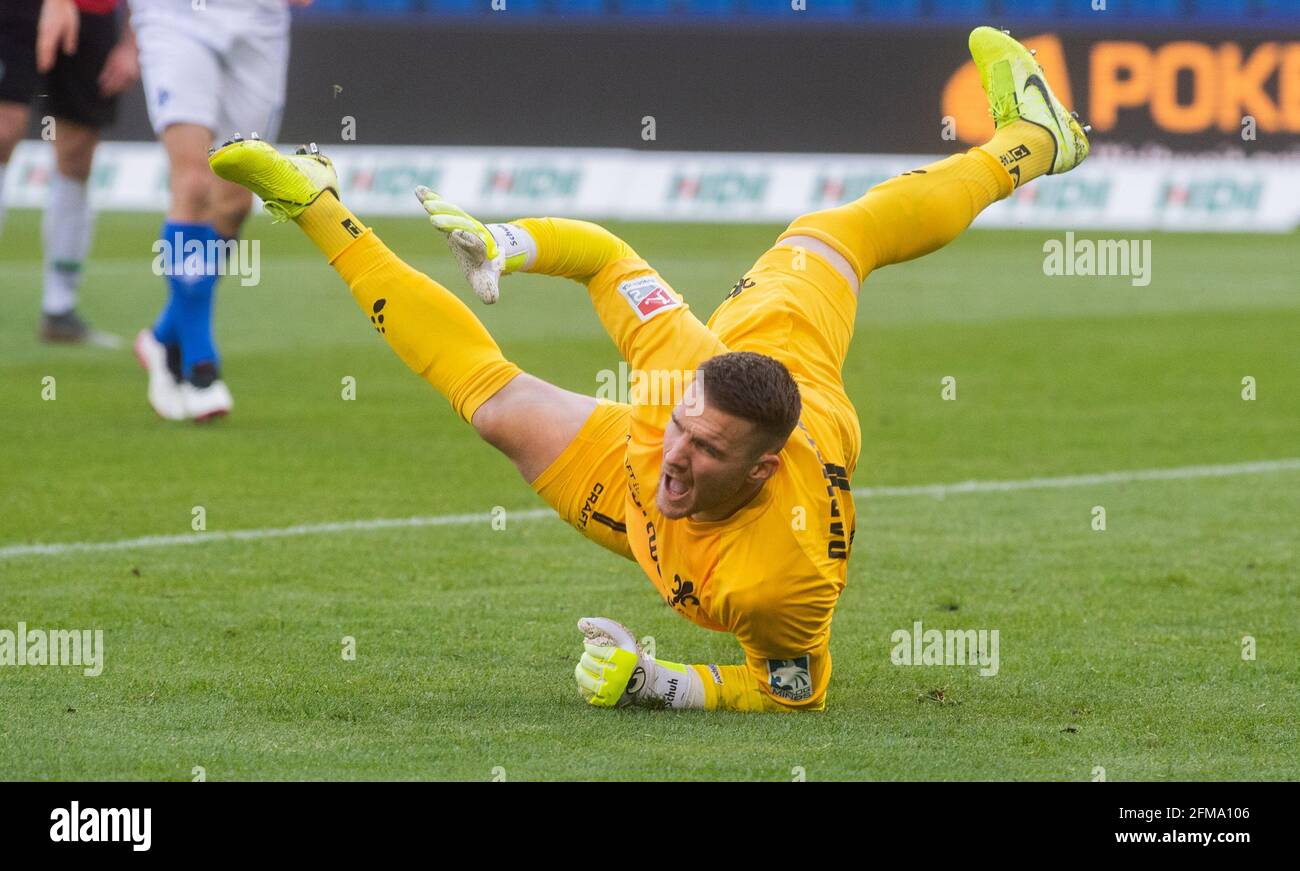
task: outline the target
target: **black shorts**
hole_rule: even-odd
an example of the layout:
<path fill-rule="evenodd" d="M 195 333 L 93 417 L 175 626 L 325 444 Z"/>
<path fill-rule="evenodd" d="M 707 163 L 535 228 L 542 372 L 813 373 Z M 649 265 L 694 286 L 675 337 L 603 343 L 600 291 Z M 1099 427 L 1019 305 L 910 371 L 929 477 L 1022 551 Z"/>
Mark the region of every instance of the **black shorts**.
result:
<path fill-rule="evenodd" d="M 55 117 L 98 128 L 111 124 L 116 119 L 117 99 L 100 94 L 98 79 L 108 56 L 118 39 L 118 23 L 116 13 L 98 14 L 81 12 L 77 52 L 72 55 L 59 54 L 53 67 L 44 78 L 37 73 L 35 52 L 37 23 L 41 0 L 1 0 L 0 5 L 0 101 L 30 105 L 38 95 L 45 95 L 43 111 Z"/>

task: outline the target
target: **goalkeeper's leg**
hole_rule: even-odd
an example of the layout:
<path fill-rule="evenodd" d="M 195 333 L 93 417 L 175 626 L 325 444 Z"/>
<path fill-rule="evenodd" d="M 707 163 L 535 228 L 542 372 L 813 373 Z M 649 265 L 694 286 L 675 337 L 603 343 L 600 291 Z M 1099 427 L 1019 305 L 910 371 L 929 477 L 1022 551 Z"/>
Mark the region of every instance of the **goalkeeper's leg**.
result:
<path fill-rule="evenodd" d="M 453 293 L 401 260 L 337 198 L 335 172 L 327 159 L 315 152 L 292 157 L 281 155 L 263 141 L 230 141 L 211 156 L 210 163 L 219 176 L 254 190 L 277 217 L 294 220 L 342 277 L 373 327 L 409 367 L 446 397 L 460 417 L 471 424 L 483 438 L 508 456 L 530 483 L 564 453 L 598 405 L 595 399 L 562 389 L 526 374 L 506 358 L 485 328 Z"/>
<path fill-rule="evenodd" d="M 410 367 L 447 397 L 459 415 L 473 426 L 481 437 L 509 457 L 536 492 L 563 518 L 587 538 L 624 557 L 633 558 L 626 538 L 623 464 L 629 407 L 606 403 L 560 388 L 523 372 L 505 357 L 480 321 L 446 288 L 404 263 L 327 190 L 295 220 L 330 260 L 378 331 Z"/>
<path fill-rule="evenodd" d="M 509 457 L 526 480 L 532 482 L 561 455 L 596 407 L 596 399 L 568 391 L 530 375 L 505 358 L 496 342 L 463 302 L 442 285 L 406 264 L 332 194 L 327 192 L 295 219 L 348 285 L 353 296 L 374 327 L 406 364 L 446 397 L 460 417 L 473 426 L 480 436 Z"/>
<path fill-rule="evenodd" d="M 910 260 L 937 250 L 956 238 L 984 208 L 1012 192 L 1012 180 L 1004 168 L 980 147 L 965 154 L 953 156 L 879 184 L 861 198 L 840 207 L 807 214 L 795 220 L 778 239 L 777 246 L 808 250 L 825 258 L 855 291 L 866 277 L 877 267 Z"/>
<path fill-rule="evenodd" d="M 983 209 L 1039 175 L 1067 172 L 1085 159 L 1089 150 L 1085 129 L 1052 92 L 1031 52 L 1004 32 L 982 26 L 970 33 L 970 48 L 997 127 L 993 139 L 986 144 L 887 181 L 851 204 L 799 217 L 778 240 L 778 246 L 803 247 L 826 258 L 855 289 L 875 267 L 910 260 L 938 249 L 959 235 Z"/>

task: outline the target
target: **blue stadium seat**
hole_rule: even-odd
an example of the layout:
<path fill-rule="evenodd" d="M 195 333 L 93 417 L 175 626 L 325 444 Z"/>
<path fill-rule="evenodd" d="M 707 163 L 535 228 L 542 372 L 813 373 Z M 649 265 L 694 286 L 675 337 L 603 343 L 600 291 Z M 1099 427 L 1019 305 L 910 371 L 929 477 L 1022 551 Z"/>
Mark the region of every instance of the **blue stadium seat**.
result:
<path fill-rule="evenodd" d="M 985 0 L 931 0 L 930 10 L 926 18 L 933 19 L 946 19 L 962 21 L 977 19 L 984 21 L 991 20 L 993 16 L 990 10 L 991 4 Z"/>
<path fill-rule="evenodd" d="M 858 13 L 858 3 L 854 0 L 806 0 L 807 5 L 806 12 L 815 17 L 845 19 L 856 17 Z"/>
<path fill-rule="evenodd" d="M 554 10 L 566 16 L 599 16 L 611 11 L 610 6 L 603 0 L 552 0 Z"/>
<path fill-rule="evenodd" d="M 1129 17 L 1158 18 L 1185 18 L 1183 7 L 1183 0 L 1131 0 L 1123 5 L 1127 7 L 1125 11 Z"/>
<path fill-rule="evenodd" d="M 304 9 L 294 9 L 295 14 L 302 12 L 315 12 L 336 14 L 350 12 L 353 5 L 352 0 L 316 0 L 311 6 Z"/>
<path fill-rule="evenodd" d="M 1100 27 L 1126 21 L 1208 22 L 1217 25 L 1272 23 L 1300 23 L 1300 0 L 1107 0 L 1104 12 L 1092 9 L 1093 0 L 805 0 L 807 7 L 800 13 L 790 9 L 790 0 L 506 0 L 507 10 L 496 15 L 527 17 L 548 16 L 614 20 L 639 17 L 669 18 L 688 27 L 691 19 L 727 19 L 756 22 L 787 20 L 793 15 L 846 21 L 853 20 L 939 26 L 987 22 L 1013 28 L 1023 21 L 1038 26 L 1063 16 L 1082 22 L 1089 19 Z M 452 16 L 489 18 L 491 0 L 318 0 L 301 15 L 411 17 L 433 18 Z"/>
<path fill-rule="evenodd" d="M 685 0 L 685 11 L 691 16 L 726 17 L 732 15 L 737 6 L 736 0 Z"/>
<path fill-rule="evenodd" d="M 425 15 L 433 17 L 462 16 L 480 14 L 490 11 L 490 0 L 423 0 Z"/>
<path fill-rule="evenodd" d="M 1002 22 L 1002 26 L 1010 28 L 1016 22 L 1027 19 L 1033 19 L 1054 18 L 1058 13 L 1058 0 L 1003 0 L 1001 7 L 1002 12 L 989 20 Z"/>
<path fill-rule="evenodd" d="M 867 16 L 868 20 L 893 21 L 905 21 L 919 19 L 921 12 L 921 0 L 867 0 Z"/>
<path fill-rule="evenodd" d="M 546 10 L 542 0 L 507 0 L 505 9 L 499 12 L 493 11 L 491 7 L 491 0 L 480 0 L 480 6 L 486 10 L 485 15 L 507 16 L 506 21 L 509 16 L 532 17 L 545 14 Z"/>
<path fill-rule="evenodd" d="M 1092 9 L 1091 0 L 1062 0 L 1064 13 L 1067 17 L 1078 18 L 1093 18 L 1100 21 L 1112 20 L 1117 14 L 1119 0 L 1108 0 L 1106 11 L 1099 11 Z"/>
<path fill-rule="evenodd" d="M 1262 0 L 1261 16 L 1273 21 L 1280 20 L 1295 22 L 1300 22 L 1300 0 Z"/>
<path fill-rule="evenodd" d="M 850 18 L 856 14 L 856 0 L 805 0 L 805 10 L 795 11 L 791 5 L 792 0 L 744 0 L 743 8 L 750 19 L 774 19 L 791 17 L 797 19 L 801 16 L 813 18 Z"/>
<path fill-rule="evenodd" d="M 379 15 L 406 15 L 415 10 L 414 0 L 364 0 L 364 5 L 367 12 Z"/>
<path fill-rule="evenodd" d="M 616 0 L 617 9 L 624 15 L 633 16 L 664 16 L 672 11 L 670 0 Z"/>
<path fill-rule="evenodd" d="M 1214 19 L 1248 19 L 1251 5 L 1250 0 L 1193 0 L 1190 19 L 1194 21 Z"/>
<path fill-rule="evenodd" d="M 1101 23 L 1123 19 L 1141 18 L 1150 19 L 1183 18 L 1183 0 L 1106 0 L 1106 7 L 1104 11 L 1092 9 L 1092 0 L 1063 0 L 1066 4 L 1067 15 L 1078 18 L 1094 17 Z"/>
<path fill-rule="evenodd" d="M 498 11 L 492 9 L 492 0 L 410 0 L 422 13 L 423 17 L 422 24 L 427 24 L 429 18 L 453 16 L 479 16 L 485 19 L 485 23 L 491 23 L 490 16 L 501 16 L 501 20 L 508 22 L 511 15 L 534 17 L 548 11 L 541 0 L 505 0 L 506 6 L 504 10 Z M 364 4 L 373 3 L 377 0 L 352 0 Z"/>

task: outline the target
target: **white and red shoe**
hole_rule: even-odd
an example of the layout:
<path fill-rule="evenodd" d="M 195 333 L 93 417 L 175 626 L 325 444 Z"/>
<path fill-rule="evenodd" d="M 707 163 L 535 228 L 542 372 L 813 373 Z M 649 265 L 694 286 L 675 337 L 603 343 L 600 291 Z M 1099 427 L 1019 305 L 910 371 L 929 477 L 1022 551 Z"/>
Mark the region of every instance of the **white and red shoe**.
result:
<path fill-rule="evenodd" d="M 183 382 L 180 387 L 185 415 L 197 422 L 204 422 L 229 414 L 233 407 L 233 398 L 227 386 L 219 377 L 215 366 L 211 363 L 200 363 L 195 365 L 190 379 Z"/>
<path fill-rule="evenodd" d="M 167 348 L 155 338 L 151 329 L 145 328 L 137 334 L 134 344 L 134 351 L 137 360 L 148 376 L 147 394 L 149 403 L 160 417 L 167 420 L 183 420 L 187 417 L 180 382 L 169 366 Z"/>

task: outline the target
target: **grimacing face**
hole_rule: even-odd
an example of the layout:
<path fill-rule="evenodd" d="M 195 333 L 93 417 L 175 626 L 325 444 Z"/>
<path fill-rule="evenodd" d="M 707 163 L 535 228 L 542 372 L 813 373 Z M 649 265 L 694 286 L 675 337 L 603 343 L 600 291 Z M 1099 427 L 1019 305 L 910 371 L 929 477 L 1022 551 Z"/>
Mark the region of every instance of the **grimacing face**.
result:
<path fill-rule="evenodd" d="M 780 465 L 779 456 L 761 442 L 755 424 L 709 406 L 697 379 L 687 386 L 664 431 L 662 466 L 656 492 L 656 505 L 666 518 L 677 519 L 690 516 L 702 521 L 719 520 L 729 516 L 752 499 Z"/>

